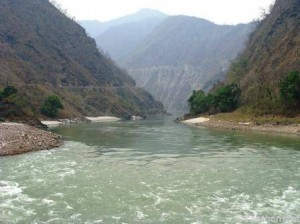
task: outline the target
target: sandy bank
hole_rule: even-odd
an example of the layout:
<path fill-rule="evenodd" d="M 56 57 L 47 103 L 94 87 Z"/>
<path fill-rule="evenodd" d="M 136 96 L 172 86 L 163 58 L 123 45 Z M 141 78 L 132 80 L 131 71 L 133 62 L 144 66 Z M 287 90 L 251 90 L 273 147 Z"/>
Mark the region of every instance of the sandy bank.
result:
<path fill-rule="evenodd" d="M 59 121 L 42 121 L 40 122 L 48 127 L 56 127 L 62 125 L 63 123 Z"/>
<path fill-rule="evenodd" d="M 187 120 L 183 120 L 181 123 L 193 125 L 197 125 L 196 124 L 205 122 L 209 121 L 209 118 L 202 117 L 198 117 L 198 118 L 189 119 Z"/>
<path fill-rule="evenodd" d="M 101 116 L 97 117 L 87 117 L 85 118 L 92 122 L 107 122 L 118 121 L 122 120 L 120 118 L 109 116 Z"/>
<path fill-rule="evenodd" d="M 51 149 L 52 148 L 57 147 L 63 144 L 63 142 L 59 136 L 53 133 L 32 127 L 24 124 L 10 123 L 0 123 L 0 156 L 12 155 L 24 153 L 32 151 Z"/>
<path fill-rule="evenodd" d="M 198 117 L 200 118 L 197 118 L 181 121 L 181 123 L 195 126 L 199 126 L 213 128 L 225 129 L 233 131 L 250 131 L 261 132 L 270 133 L 285 134 L 289 134 L 300 135 L 300 125 L 298 124 L 285 125 L 267 124 L 258 124 L 250 122 L 234 122 L 230 121 L 216 120 L 202 117 Z"/>

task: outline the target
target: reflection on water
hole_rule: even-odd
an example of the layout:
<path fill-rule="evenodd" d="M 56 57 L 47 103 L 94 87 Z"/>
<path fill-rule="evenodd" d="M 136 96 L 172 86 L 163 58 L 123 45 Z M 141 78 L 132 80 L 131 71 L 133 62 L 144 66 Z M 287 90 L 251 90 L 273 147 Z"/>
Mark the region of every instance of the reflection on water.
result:
<path fill-rule="evenodd" d="M 212 223 L 254 223 L 246 219 L 257 216 L 287 216 L 294 217 L 300 215 L 300 142 L 298 138 L 245 133 L 218 131 L 202 128 L 192 128 L 165 120 L 147 121 L 86 124 L 73 127 L 61 127 L 54 131 L 64 136 L 66 144 L 58 149 L 11 157 L 0 158 L 0 223 L 31 223 L 35 222 L 60 223 Z"/>

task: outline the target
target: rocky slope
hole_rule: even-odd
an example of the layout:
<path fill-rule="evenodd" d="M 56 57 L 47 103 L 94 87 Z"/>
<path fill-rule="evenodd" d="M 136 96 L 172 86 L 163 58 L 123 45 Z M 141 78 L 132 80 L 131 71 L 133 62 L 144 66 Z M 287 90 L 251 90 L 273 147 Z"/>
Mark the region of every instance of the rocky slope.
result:
<path fill-rule="evenodd" d="M 289 72 L 300 69 L 300 0 L 277 0 L 272 10 L 260 24 L 257 28 L 251 35 L 247 47 L 237 60 L 231 66 L 228 76 L 228 82 L 238 82 L 242 90 L 242 105 L 251 108 L 252 111 L 262 113 L 278 113 L 282 105 L 280 102 L 279 84 L 282 79 L 287 76 Z"/>
<path fill-rule="evenodd" d="M 254 29 L 254 24 L 240 24 L 235 26 L 223 25 L 218 25 L 203 19 L 185 16 L 173 16 L 166 19 L 149 35 L 138 46 L 127 58 L 122 61 L 121 65 L 128 69 L 130 75 L 137 81 L 137 85 L 142 87 L 149 91 L 157 99 L 162 101 L 167 111 L 177 114 L 181 114 L 187 111 L 187 100 L 193 89 L 210 89 L 217 80 L 222 80 L 230 62 L 243 48 L 250 32 Z"/>
<path fill-rule="evenodd" d="M 154 100 L 152 96 L 140 88 L 136 88 L 134 80 L 122 70 L 98 51 L 94 40 L 88 37 L 82 27 L 75 22 L 68 18 L 46 0 L 1 0 L 0 6 L 0 86 L 13 85 L 24 95 L 23 105 L 33 112 L 38 114 L 41 103 L 47 95 L 55 94 L 62 98 L 65 109 L 59 116 L 64 117 L 73 117 L 85 115 L 93 116 L 104 114 L 110 114 L 124 117 L 132 114 L 147 115 L 151 114 L 164 113 L 162 104 Z"/>

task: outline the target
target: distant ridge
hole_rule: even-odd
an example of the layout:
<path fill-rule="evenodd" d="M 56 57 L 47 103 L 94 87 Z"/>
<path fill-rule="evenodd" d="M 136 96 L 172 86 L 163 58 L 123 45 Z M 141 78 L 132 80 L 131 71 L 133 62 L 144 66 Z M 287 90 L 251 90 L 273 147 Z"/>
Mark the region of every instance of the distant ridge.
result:
<path fill-rule="evenodd" d="M 225 73 L 230 63 L 244 47 L 249 34 L 254 28 L 256 24 L 241 24 L 233 26 L 227 25 L 217 25 L 207 20 L 194 17 L 182 16 L 170 16 L 165 19 L 123 60 L 119 63 L 123 66 L 128 69 L 130 75 L 136 80 L 138 85 L 146 89 L 158 99 L 163 102 L 166 109 L 175 114 L 181 114 L 187 112 L 187 100 L 189 96 L 194 89 L 202 89 L 209 90 L 215 82 L 225 79 Z"/>
<path fill-rule="evenodd" d="M 80 21 L 80 24 L 85 28 L 87 32 L 91 37 L 96 38 L 112 27 L 128 23 L 139 22 L 139 21 L 151 18 L 158 18 L 165 17 L 167 16 L 163 13 L 159 11 L 151 9 L 141 9 L 135 13 L 128 15 L 112 20 L 106 22 L 102 22 L 93 20 L 84 20 Z"/>
<path fill-rule="evenodd" d="M 118 63 L 120 63 L 128 57 L 132 52 L 162 21 L 166 17 L 154 17 L 135 22 L 132 22 L 114 26 L 110 28 L 96 38 L 96 42 L 99 48 L 110 56 L 114 60 Z"/>
<path fill-rule="evenodd" d="M 255 23 L 232 25 L 218 25 L 204 19 L 188 16 L 164 16 L 153 17 L 135 22 L 130 22 L 114 25 L 98 36 L 96 38 L 98 47 L 120 65 L 128 70 L 129 74 L 134 78 L 138 86 L 143 87 L 152 94 L 155 98 L 161 100 L 168 111 L 175 114 L 182 114 L 188 111 L 187 100 L 191 93 L 195 89 L 203 89 L 207 91 L 216 83 L 225 79 L 225 74 L 230 63 L 244 47 L 249 35 L 255 27 Z M 115 21 L 110 21 L 109 25 Z"/>

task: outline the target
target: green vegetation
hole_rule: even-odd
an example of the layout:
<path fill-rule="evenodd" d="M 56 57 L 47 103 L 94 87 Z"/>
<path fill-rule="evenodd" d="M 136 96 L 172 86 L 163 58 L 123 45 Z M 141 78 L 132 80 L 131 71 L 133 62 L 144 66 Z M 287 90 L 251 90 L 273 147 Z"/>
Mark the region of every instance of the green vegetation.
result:
<path fill-rule="evenodd" d="M 28 104 L 25 100 L 24 102 L 23 96 L 19 93 L 19 89 L 17 89 L 13 86 L 7 86 L 1 91 L 0 89 L 0 122 L 9 121 L 7 122 L 12 122 L 23 123 L 43 129 L 47 127 L 40 122 L 32 111 L 29 111 Z"/>
<path fill-rule="evenodd" d="M 14 96 L 17 94 L 17 89 L 15 87 L 11 86 L 6 86 L 3 91 L 0 91 L 0 101 L 2 101 Z"/>
<path fill-rule="evenodd" d="M 288 109 L 295 109 L 299 108 L 300 102 L 300 78 L 299 71 L 292 71 L 294 72 L 290 72 L 286 78 L 280 83 L 280 92 L 283 103 L 287 110 Z"/>
<path fill-rule="evenodd" d="M 203 113 L 208 111 L 209 110 L 208 103 L 209 105 L 208 98 L 209 98 L 202 90 L 196 91 L 194 90 L 192 95 L 188 100 L 188 101 L 190 105 L 190 112 L 193 114 Z"/>
<path fill-rule="evenodd" d="M 198 91 L 194 91 L 192 95 L 189 99 L 188 101 L 190 105 L 190 110 L 191 114 L 197 114 L 206 113 L 213 114 L 221 112 L 230 112 L 236 109 L 238 105 L 241 92 L 240 88 L 235 84 L 231 84 L 229 85 L 225 85 L 220 87 L 213 93 L 206 95 L 202 90 Z"/>
<path fill-rule="evenodd" d="M 0 121 L 5 121 L 6 116 L 7 117 L 11 117 L 16 116 L 19 114 L 19 107 L 18 109 L 15 100 L 16 102 L 17 89 L 13 86 L 7 86 L 2 90 L 4 91 L 0 91 Z"/>
<path fill-rule="evenodd" d="M 52 95 L 46 98 L 40 110 L 42 114 L 52 118 L 56 117 L 58 114 L 58 112 L 59 110 L 64 108 L 62 104 L 61 100 L 58 96 Z"/>
<path fill-rule="evenodd" d="M 281 94 L 276 94 L 269 86 L 265 86 L 263 91 L 266 93 L 262 99 L 258 99 L 257 102 L 247 105 L 240 104 L 240 98 L 242 94 L 246 94 L 235 84 L 223 85 L 215 89 L 213 93 L 206 95 L 202 90 L 194 91 L 188 101 L 190 105 L 190 113 L 193 115 L 205 113 L 212 114 L 226 112 L 231 112 L 241 106 L 240 111 L 242 111 L 246 114 L 252 114 L 261 116 L 269 114 L 277 115 L 294 116 L 299 112 L 300 106 L 300 75 L 299 71 L 292 71 L 274 88 L 279 88 Z M 253 93 L 252 97 L 255 97 L 255 93 Z"/>

